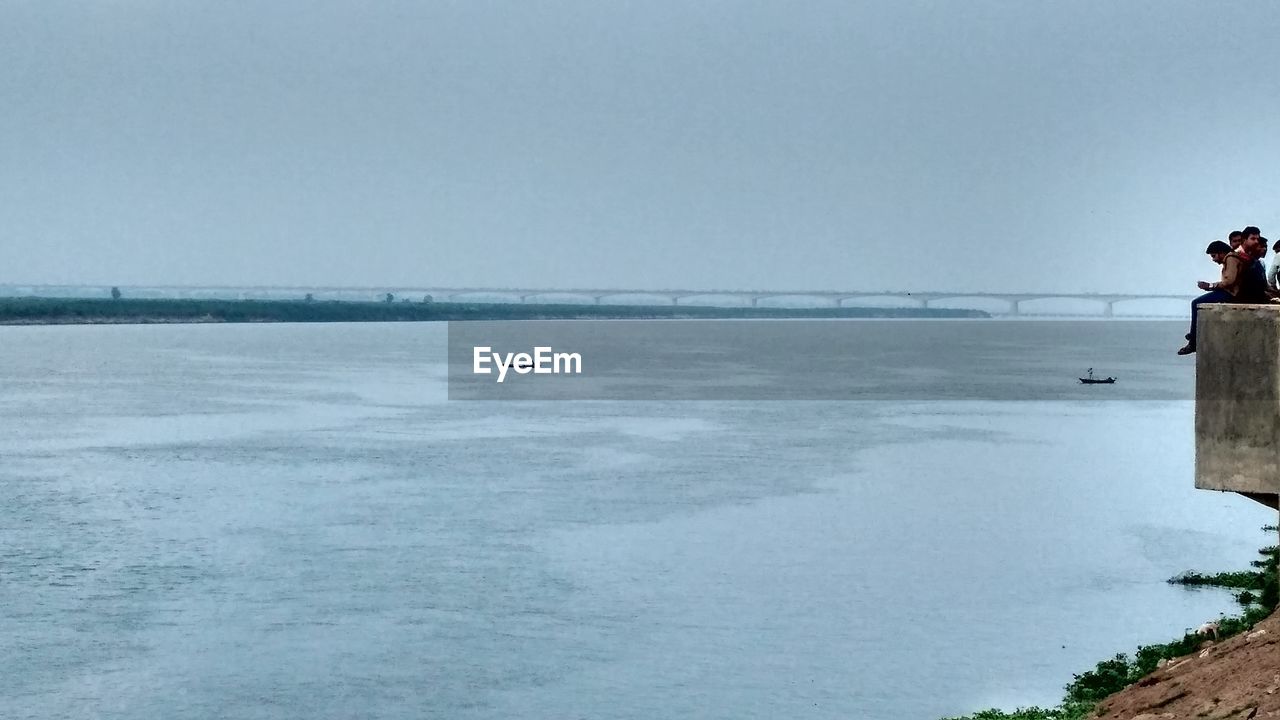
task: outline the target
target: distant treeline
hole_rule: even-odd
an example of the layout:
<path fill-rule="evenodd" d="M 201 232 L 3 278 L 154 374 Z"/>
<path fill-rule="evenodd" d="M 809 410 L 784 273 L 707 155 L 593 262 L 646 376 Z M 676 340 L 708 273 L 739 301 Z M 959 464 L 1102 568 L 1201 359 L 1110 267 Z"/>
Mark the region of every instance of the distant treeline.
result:
<path fill-rule="evenodd" d="M 555 319 L 766 318 L 962 318 L 989 317 L 986 313 L 974 310 L 895 308 L 818 308 L 806 309 L 604 305 L 382 302 L 161 299 L 71 299 L 18 297 L 0 299 L 0 323 L 12 324 L 244 322 L 359 322 Z"/>

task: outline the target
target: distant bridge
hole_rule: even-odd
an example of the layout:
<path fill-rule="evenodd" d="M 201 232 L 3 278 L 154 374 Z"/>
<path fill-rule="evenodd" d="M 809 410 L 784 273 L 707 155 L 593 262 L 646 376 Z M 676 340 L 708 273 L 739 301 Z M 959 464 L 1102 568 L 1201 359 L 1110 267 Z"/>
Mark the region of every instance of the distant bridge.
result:
<path fill-rule="evenodd" d="M 429 295 L 436 302 L 459 302 L 541 304 L 705 306 L 727 307 L 818 308 L 860 307 L 980 310 L 996 316 L 1095 317 L 1187 317 L 1191 295 L 1100 293 L 1021 293 L 866 291 L 760 291 L 683 289 L 649 290 L 606 288 L 559 289 L 520 288 L 399 286 L 369 287 L 221 287 L 137 286 L 122 288 L 127 297 L 217 298 L 236 299 L 290 299 L 312 294 L 317 300 L 334 299 L 357 301 L 381 300 L 390 292 L 396 300 L 420 301 Z M 94 286 L 10 285 L 0 287 L 0 295 L 33 295 L 63 297 L 108 297 L 110 288 Z"/>
<path fill-rule="evenodd" d="M 434 300 L 448 302 L 491 302 L 608 305 L 645 305 L 803 308 L 877 307 L 933 309 L 974 309 L 1001 316 L 1154 317 L 1180 317 L 1188 314 L 1191 295 L 1127 294 L 904 292 L 845 291 L 789 292 L 778 291 L 760 292 L 741 291 L 581 289 L 562 290 L 469 288 L 440 288 L 429 292 Z"/>

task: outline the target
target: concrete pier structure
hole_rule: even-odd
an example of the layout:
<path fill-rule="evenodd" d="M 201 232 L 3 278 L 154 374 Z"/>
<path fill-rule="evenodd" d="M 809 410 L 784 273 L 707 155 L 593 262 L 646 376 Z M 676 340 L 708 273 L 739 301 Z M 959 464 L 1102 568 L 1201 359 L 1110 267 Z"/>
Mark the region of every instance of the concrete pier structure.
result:
<path fill-rule="evenodd" d="M 1196 488 L 1236 492 L 1280 510 L 1280 305 L 1248 305 L 1214 304 L 1200 307 L 1197 332 L 1195 437 L 1196 441 L 1195 482 Z"/>

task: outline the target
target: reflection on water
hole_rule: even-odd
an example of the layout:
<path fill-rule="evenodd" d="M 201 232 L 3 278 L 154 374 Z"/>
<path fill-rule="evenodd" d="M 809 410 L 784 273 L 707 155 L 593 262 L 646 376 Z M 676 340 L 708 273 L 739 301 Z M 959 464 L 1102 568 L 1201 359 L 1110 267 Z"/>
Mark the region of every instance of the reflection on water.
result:
<path fill-rule="evenodd" d="M 1191 372 L 1165 356 L 1174 323 L 1048 323 L 1062 344 L 1108 345 L 1123 324 L 1131 363 L 1150 355 L 1153 401 L 742 403 L 445 403 L 442 328 L 431 324 L 4 328 L 0 506 L 5 542 L 0 551 L 0 633 L 11 642 L 0 664 L 0 715 L 7 717 L 440 717 L 789 717 L 930 718 L 983 706 L 1055 702 L 1070 676 L 1111 653 L 1162 640 L 1232 607 L 1226 593 L 1177 589 L 1162 582 L 1180 570 L 1243 568 L 1272 513 L 1235 497 L 1192 490 L 1191 405 L 1175 397 Z M 1041 323 L 991 323 L 1002 328 L 951 351 L 1045 358 Z"/>

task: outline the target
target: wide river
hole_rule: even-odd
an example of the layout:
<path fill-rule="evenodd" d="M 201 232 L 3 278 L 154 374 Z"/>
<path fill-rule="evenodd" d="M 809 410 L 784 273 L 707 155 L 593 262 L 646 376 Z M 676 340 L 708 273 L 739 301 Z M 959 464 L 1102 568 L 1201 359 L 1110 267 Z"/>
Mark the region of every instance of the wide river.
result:
<path fill-rule="evenodd" d="M 1070 677 L 1108 656 L 1165 640 L 1234 608 L 1229 593 L 1168 585 L 1165 579 L 1184 571 L 1247 568 L 1275 515 L 1249 500 L 1193 489 L 1193 361 L 1173 356 L 1185 328 L 1173 322 L 898 322 L 873 326 L 900 350 L 888 377 L 917 355 L 931 357 L 930 383 L 954 361 L 946 385 L 1034 376 L 1055 392 L 1003 400 L 931 400 L 925 392 L 848 402 L 464 402 L 446 400 L 445 327 L 435 324 L 0 327 L 0 718 L 814 718 L 927 720 L 986 707 L 1057 703 Z M 1121 377 L 1111 388 L 1075 384 L 1086 363 Z M 860 366 L 874 375 L 883 343 Z"/>

